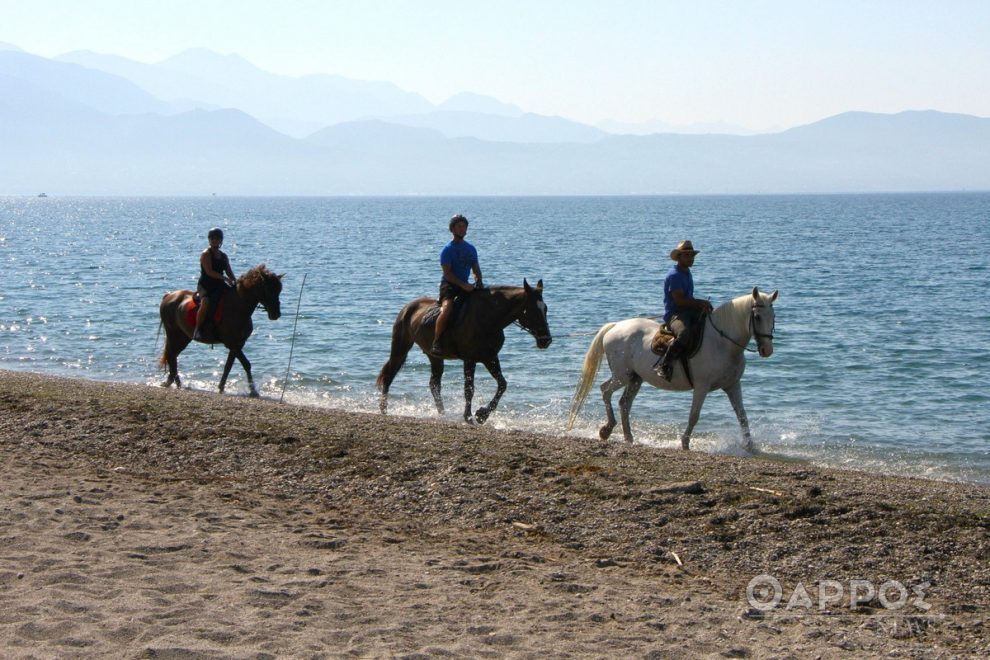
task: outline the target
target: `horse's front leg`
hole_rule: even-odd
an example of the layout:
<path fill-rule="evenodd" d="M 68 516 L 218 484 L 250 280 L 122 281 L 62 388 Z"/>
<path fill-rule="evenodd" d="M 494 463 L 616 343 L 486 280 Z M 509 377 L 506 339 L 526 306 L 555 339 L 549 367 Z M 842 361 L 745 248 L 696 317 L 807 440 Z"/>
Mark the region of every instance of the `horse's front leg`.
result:
<path fill-rule="evenodd" d="M 227 357 L 222 375 L 219 384 L 219 392 L 224 393 L 225 386 L 235 358 L 237 353 L 234 349 L 230 349 Z"/>
<path fill-rule="evenodd" d="M 499 402 L 507 387 L 507 383 L 501 371 L 500 363 L 497 357 L 492 360 L 484 363 L 485 367 L 497 382 L 497 387 L 495 395 L 488 406 L 478 409 L 475 415 L 477 422 L 483 424 L 491 414 L 495 412 Z"/>
<path fill-rule="evenodd" d="M 730 402 L 740 424 L 742 430 L 743 440 L 743 445 L 746 452 L 753 452 L 753 442 L 749 426 L 747 415 L 743 405 L 742 394 L 741 381 L 736 381 L 733 385 L 723 388 Z"/>
<path fill-rule="evenodd" d="M 708 392 L 708 388 L 705 384 L 696 384 L 693 393 L 692 404 L 687 425 L 684 432 L 681 437 L 682 450 L 689 450 L 689 445 L 691 434 L 700 417 L 700 411 L 706 398 Z"/>
<path fill-rule="evenodd" d="M 464 396 L 465 400 L 464 419 L 467 423 L 472 421 L 472 401 L 474 393 L 474 379 L 476 367 L 476 362 L 465 360 L 463 369 L 464 373 Z"/>
<path fill-rule="evenodd" d="M 249 395 L 252 397 L 258 397 L 259 395 L 254 383 L 251 369 L 251 365 L 242 350 L 237 350 L 237 357 L 246 373 L 249 387 Z"/>
<path fill-rule="evenodd" d="M 441 390 L 441 381 L 444 370 L 444 363 L 443 359 L 432 357 L 429 358 L 431 369 L 430 390 L 435 402 L 438 413 L 441 417 L 444 413 L 444 407 Z"/>

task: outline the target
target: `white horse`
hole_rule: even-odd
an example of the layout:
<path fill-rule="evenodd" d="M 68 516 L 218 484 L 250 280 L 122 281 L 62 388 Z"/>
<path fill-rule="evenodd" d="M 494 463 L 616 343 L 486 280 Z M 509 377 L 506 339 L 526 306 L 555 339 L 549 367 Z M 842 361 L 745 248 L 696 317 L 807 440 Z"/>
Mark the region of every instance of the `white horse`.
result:
<path fill-rule="evenodd" d="M 700 411 L 708 393 L 719 387 L 726 392 L 741 426 L 746 450 L 752 451 L 752 439 L 742 399 L 741 379 L 745 366 L 744 351 L 751 338 L 755 336 L 759 353 L 763 358 L 772 356 L 775 313 L 772 305 L 779 293 L 765 294 L 754 288 L 751 294 L 745 294 L 716 308 L 706 320 L 700 350 L 689 360 L 690 380 L 679 360 L 675 363 L 672 380 L 668 382 L 653 370 L 659 357 L 651 351 L 651 341 L 660 326 L 657 322 L 643 318 L 634 318 L 606 324 L 598 331 L 585 356 L 582 373 L 571 406 L 567 430 L 571 429 L 590 390 L 604 353 L 613 374 L 600 386 L 608 419 L 598 432 L 601 440 L 607 440 L 615 426 L 616 421 L 611 402 L 613 393 L 625 387 L 619 403 L 624 440 L 633 442 L 629 421 L 629 413 L 634 399 L 644 381 L 658 388 L 679 391 L 693 390 L 692 405 L 687 425 L 681 437 L 682 448 L 687 450 L 692 432 L 699 418 Z"/>

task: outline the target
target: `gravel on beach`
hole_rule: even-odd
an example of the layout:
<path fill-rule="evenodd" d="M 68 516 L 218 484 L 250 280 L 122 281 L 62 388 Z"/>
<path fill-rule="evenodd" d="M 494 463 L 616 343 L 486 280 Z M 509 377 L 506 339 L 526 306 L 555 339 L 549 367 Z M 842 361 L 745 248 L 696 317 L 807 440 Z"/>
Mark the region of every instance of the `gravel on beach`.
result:
<path fill-rule="evenodd" d="M 0 648 L 11 657 L 85 657 L 121 654 L 144 657 L 520 657 L 561 656 L 678 657 L 837 657 L 852 654 L 909 657 L 990 657 L 990 487 L 822 468 L 755 457 L 734 457 L 491 429 L 447 422 L 344 412 L 208 393 L 0 371 L 0 449 L 6 478 L 0 492 Z M 782 600 L 770 607 L 775 580 Z"/>

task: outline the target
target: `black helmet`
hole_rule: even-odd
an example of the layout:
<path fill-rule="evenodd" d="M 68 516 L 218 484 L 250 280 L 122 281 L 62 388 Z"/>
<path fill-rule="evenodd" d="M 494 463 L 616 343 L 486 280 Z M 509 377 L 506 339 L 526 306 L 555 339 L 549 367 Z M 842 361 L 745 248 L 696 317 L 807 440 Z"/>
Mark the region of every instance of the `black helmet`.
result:
<path fill-rule="evenodd" d="M 222 242 L 224 237 L 223 232 L 219 227 L 215 227 L 210 229 L 208 233 L 208 239 L 218 238 Z"/>
<path fill-rule="evenodd" d="M 450 219 L 448 227 L 452 231 L 455 224 L 462 222 L 467 226 L 469 225 L 468 219 L 464 215 L 460 214 L 456 214 Z"/>

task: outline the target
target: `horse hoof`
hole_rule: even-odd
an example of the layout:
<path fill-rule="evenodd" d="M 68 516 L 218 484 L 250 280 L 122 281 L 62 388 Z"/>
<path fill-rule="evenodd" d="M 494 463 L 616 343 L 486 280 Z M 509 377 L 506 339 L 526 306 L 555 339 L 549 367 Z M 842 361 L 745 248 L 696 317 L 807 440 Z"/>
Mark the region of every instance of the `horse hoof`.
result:
<path fill-rule="evenodd" d="M 599 436 L 602 441 L 608 440 L 613 430 L 607 426 L 602 426 L 599 431 Z"/>
<path fill-rule="evenodd" d="M 478 410 L 475 414 L 475 419 L 478 424 L 484 424 L 487 420 L 491 413 L 485 408 L 483 408 Z"/>
<path fill-rule="evenodd" d="M 249 397 L 254 398 L 258 398 L 261 396 L 260 395 L 256 389 L 252 388 L 251 389 L 249 393 Z"/>
<path fill-rule="evenodd" d="M 684 439 L 683 438 L 681 442 L 682 448 L 682 450 L 687 451 L 689 450 L 689 440 Z"/>

